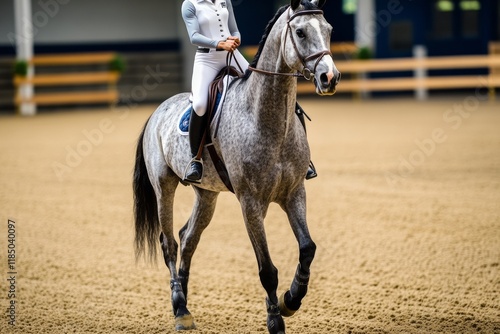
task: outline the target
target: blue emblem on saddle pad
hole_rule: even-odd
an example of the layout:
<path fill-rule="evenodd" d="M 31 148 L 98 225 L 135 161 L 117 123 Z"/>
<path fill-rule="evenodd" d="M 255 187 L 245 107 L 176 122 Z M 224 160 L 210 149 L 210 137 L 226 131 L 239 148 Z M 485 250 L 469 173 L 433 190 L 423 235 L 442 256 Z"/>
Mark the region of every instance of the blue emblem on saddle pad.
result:
<path fill-rule="evenodd" d="M 187 135 L 189 131 L 189 125 L 192 107 L 191 106 L 187 108 L 187 109 L 182 115 L 179 122 L 179 130 L 183 135 Z M 219 106 L 222 94 L 218 93 L 217 96 L 216 102 L 211 116 L 212 120 L 213 118 L 216 114 Z"/>
<path fill-rule="evenodd" d="M 190 114 L 191 114 L 192 107 L 190 106 L 183 114 L 181 117 L 179 125 L 179 130 L 183 133 L 187 133 L 189 129 Z"/>

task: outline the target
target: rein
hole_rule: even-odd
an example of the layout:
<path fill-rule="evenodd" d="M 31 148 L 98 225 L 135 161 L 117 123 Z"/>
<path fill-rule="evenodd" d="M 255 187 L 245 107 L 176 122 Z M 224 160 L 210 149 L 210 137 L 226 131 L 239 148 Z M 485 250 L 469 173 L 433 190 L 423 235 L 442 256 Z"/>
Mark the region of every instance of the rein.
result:
<path fill-rule="evenodd" d="M 291 27 L 290 22 L 295 18 L 299 16 L 308 15 L 313 15 L 318 14 L 322 15 L 325 13 L 321 10 L 303 10 L 295 13 L 288 18 L 287 24 L 287 28 L 285 36 L 285 42 L 289 32 L 292 44 L 297 55 L 299 55 L 303 68 L 302 72 L 291 73 L 287 73 L 275 72 L 259 69 L 250 66 L 247 68 L 251 71 L 266 75 L 280 76 L 301 77 L 305 78 L 306 80 L 310 80 L 314 74 L 319 63 L 324 56 L 328 55 L 332 56 L 331 50 L 320 51 L 306 57 L 301 57 L 294 37 L 291 31 Z M 312 70 L 307 66 L 306 62 L 317 59 Z"/>
<path fill-rule="evenodd" d="M 236 73 L 235 77 L 239 79 L 243 77 L 243 71 L 241 66 L 238 62 L 232 51 L 229 51 L 226 57 L 226 66 L 223 70 L 223 72 L 221 80 L 223 80 L 225 76 L 227 76 L 232 73 L 231 72 L 231 66 L 232 60 L 234 60 L 240 71 Z M 225 102 L 225 99 L 227 94 L 225 94 L 223 98 L 220 102 L 220 110 L 219 117 L 216 124 L 214 134 L 214 138 L 217 138 L 220 121 L 222 117 L 223 106 Z M 229 84 L 228 85 L 226 81 L 226 92 L 234 82 L 234 81 Z M 220 87 L 219 87 L 222 94 L 223 87 L 224 86 Z M 229 80 L 229 78 L 226 79 Z"/>

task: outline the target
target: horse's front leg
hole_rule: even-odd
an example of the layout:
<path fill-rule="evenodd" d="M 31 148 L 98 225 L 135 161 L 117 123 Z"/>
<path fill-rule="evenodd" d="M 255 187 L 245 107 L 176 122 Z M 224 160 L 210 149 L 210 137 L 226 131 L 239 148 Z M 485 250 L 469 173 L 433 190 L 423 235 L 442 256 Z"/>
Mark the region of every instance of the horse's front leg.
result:
<path fill-rule="evenodd" d="M 299 262 L 293 281 L 289 290 L 280 296 L 279 301 L 279 308 L 283 316 L 292 316 L 300 307 L 303 299 L 307 293 L 310 274 L 310 266 L 313 260 L 315 254 L 316 246 L 312 240 L 307 226 L 306 217 L 306 196 L 304 188 L 302 184 L 289 198 L 287 202 L 281 205 L 287 214 L 294 234 L 298 242 L 300 251 Z"/>
<path fill-rule="evenodd" d="M 278 269 L 273 265 L 268 248 L 264 226 L 264 218 L 268 208 L 268 204 L 259 203 L 252 198 L 244 198 L 240 197 L 240 201 L 248 234 L 257 258 L 260 281 L 267 293 L 266 306 L 267 304 L 267 326 L 270 334 L 285 334 L 285 325 L 279 310 L 277 293 L 278 281 Z"/>

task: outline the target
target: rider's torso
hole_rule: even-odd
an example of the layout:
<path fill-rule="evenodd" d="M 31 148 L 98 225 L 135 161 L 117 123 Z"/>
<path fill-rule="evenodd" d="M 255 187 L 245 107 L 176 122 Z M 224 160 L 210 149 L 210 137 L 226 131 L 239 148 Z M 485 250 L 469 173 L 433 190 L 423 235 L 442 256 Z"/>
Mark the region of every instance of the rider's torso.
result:
<path fill-rule="evenodd" d="M 200 28 L 200 33 L 205 36 L 216 41 L 225 40 L 231 35 L 228 25 L 228 21 L 229 13 L 227 9 L 227 4 L 225 0 L 215 0 L 215 4 L 209 0 L 189 0 L 194 6 L 196 10 L 196 15 Z"/>

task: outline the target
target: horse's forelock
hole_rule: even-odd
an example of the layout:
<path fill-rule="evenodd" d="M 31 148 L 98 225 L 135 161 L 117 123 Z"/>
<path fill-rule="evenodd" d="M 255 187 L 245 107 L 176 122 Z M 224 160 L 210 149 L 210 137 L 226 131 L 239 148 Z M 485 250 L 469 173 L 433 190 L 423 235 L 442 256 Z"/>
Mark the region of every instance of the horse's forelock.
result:
<path fill-rule="evenodd" d="M 314 10 L 319 9 L 319 8 L 316 3 L 314 3 L 309 0 L 304 0 L 301 2 L 302 8 L 304 10 Z"/>

